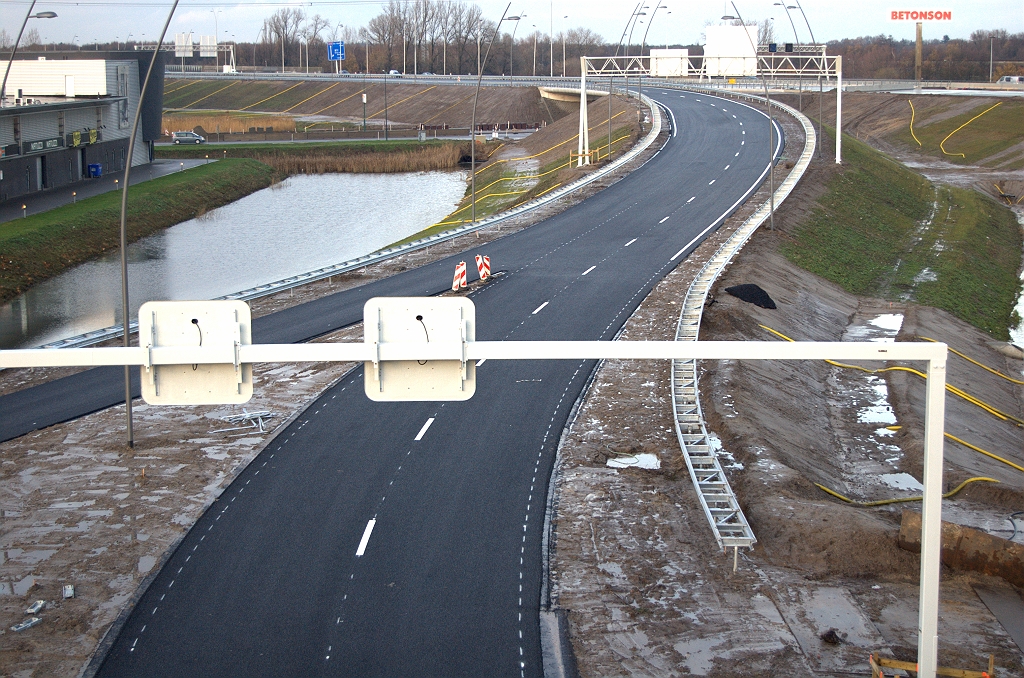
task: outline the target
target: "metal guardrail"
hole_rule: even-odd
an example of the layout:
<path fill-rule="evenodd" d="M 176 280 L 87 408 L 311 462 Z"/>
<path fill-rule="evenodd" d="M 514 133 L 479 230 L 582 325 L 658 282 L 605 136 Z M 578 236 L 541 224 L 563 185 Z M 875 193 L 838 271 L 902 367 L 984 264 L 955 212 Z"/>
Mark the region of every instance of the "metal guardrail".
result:
<path fill-rule="evenodd" d="M 740 547 L 752 547 L 756 539 L 721 466 L 718 456 L 712 448 L 700 404 L 696 360 L 673 360 L 671 370 L 673 418 L 678 441 L 699 499 L 713 533 L 721 548 L 734 547 L 734 553 Z M 676 330 L 676 341 L 697 341 L 704 305 L 713 283 L 762 223 L 770 216 L 770 204 L 766 201 L 734 232 L 703 267 L 690 286 L 685 296 Z M 781 204 L 802 177 L 812 158 L 817 140 L 812 122 L 793 108 L 773 101 L 801 122 L 805 133 L 804 149 L 794 168 L 775 192 L 775 205 Z M 743 97 L 748 99 L 764 101 L 761 97 Z"/>
<path fill-rule="evenodd" d="M 451 240 L 465 234 L 493 226 L 507 220 L 515 218 L 558 200 L 600 179 L 634 159 L 654 142 L 661 130 L 661 111 L 657 104 L 644 95 L 643 100 L 652 110 L 652 128 L 642 140 L 625 154 L 608 165 L 581 178 L 576 181 L 515 208 L 473 223 L 468 223 L 410 243 L 377 251 L 357 258 L 244 290 L 221 296 L 216 300 L 237 300 L 248 301 L 309 283 L 325 279 Z M 122 326 L 113 326 L 45 344 L 39 348 L 73 348 L 89 346 L 122 336 Z M 129 332 L 137 332 L 138 322 L 129 322 Z M 637 96 L 634 91 L 628 96 Z"/>

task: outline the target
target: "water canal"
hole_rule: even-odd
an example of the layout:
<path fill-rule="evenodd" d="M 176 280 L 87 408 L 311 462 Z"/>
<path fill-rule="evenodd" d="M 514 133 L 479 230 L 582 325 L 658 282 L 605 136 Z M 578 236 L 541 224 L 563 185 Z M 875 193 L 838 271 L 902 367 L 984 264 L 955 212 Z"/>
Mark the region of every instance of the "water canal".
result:
<path fill-rule="evenodd" d="M 294 176 L 274 186 L 132 244 L 128 249 L 131 313 L 134 317 L 142 303 L 151 300 L 208 299 L 263 284 L 367 254 L 422 230 L 448 215 L 465 192 L 465 177 L 458 172 L 423 172 L 399 174 L 334 174 Z M 0 306 L 0 349 L 27 348 L 121 323 L 120 260 L 117 250 L 37 285 L 24 294 Z"/>

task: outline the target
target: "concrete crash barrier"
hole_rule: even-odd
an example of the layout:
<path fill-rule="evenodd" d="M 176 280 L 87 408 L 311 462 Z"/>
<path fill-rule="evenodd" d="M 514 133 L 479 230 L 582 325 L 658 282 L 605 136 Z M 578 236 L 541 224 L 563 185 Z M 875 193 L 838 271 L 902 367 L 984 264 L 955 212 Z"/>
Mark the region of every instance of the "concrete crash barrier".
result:
<path fill-rule="evenodd" d="M 1014 586 L 1024 587 L 1024 546 L 979 530 L 943 521 L 942 532 L 941 562 L 954 569 L 977 571 L 989 575 L 1001 577 Z M 921 542 L 921 514 L 913 511 L 903 511 L 899 539 L 899 547 L 919 554 Z"/>

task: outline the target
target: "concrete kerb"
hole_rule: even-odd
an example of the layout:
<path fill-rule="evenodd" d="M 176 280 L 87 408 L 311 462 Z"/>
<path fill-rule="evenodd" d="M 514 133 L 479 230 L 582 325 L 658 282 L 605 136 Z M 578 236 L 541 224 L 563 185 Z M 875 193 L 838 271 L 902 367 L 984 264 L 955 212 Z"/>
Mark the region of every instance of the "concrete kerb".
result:
<path fill-rule="evenodd" d="M 474 224 L 467 224 L 399 246 L 385 249 L 350 260 L 216 298 L 218 300 L 236 300 L 249 301 L 309 283 L 318 281 L 413 252 L 510 220 L 566 197 L 615 171 L 638 156 L 653 144 L 661 130 L 661 114 L 659 106 L 646 96 L 641 99 L 652 109 L 652 123 L 650 131 L 640 142 L 621 157 L 604 167 L 572 183 L 510 210 L 479 221 Z M 122 326 L 112 326 L 46 344 L 39 348 L 73 348 L 90 346 L 122 335 Z M 138 322 L 130 322 L 129 332 L 137 332 Z"/>

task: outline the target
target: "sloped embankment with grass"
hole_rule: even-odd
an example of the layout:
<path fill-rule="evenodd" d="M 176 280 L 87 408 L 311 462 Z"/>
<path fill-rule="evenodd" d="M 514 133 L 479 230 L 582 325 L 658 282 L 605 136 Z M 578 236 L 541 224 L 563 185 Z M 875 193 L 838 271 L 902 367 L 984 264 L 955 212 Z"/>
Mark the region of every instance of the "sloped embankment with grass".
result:
<path fill-rule="evenodd" d="M 0 225 L 0 301 L 10 299 L 25 291 L 30 286 L 118 246 L 120 241 L 120 191 L 115 191 Z M 250 159 L 232 159 L 201 166 L 135 185 L 129 191 L 127 226 L 129 243 L 177 223 L 194 218 L 272 184 L 279 175 L 273 168 Z"/>
<path fill-rule="evenodd" d="M 430 141 L 421 143 L 413 140 L 303 143 L 299 144 L 245 143 L 211 144 L 203 146 L 180 146 L 158 147 L 156 155 L 161 158 L 248 158 L 258 161 L 286 174 L 351 172 L 364 173 L 386 173 L 454 169 L 470 152 L 469 141 Z"/>
<path fill-rule="evenodd" d="M 811 213 L 782 247 L 783 254 L 792 262 L 858 295 L 897 301 L 910 301 L 941 308 L 1001 340 L 1009 339 L 1008 328 L 1017 324 L 1013 309 L 1018 296 L 1022 241 L 1020 228 L 1012 212 L 979 192 L 930 184 L 926 179 L 852 138 L 844 137 L 844 168 L 827 183 L 827 190 Z"/>
<path fill-rule="evenodd" d="M 596 121 L 590 128 L 590 150 L 594 164 L 577 169 L 578 133 L 578 117 L 569 115 L 520 141 L 503 144 L 491 149 L 485 149 L 476 173 L 476 219 L 481 219 L 528 202 L 575 180 L 605 163 L 617 159 L 637 142 L 642 132 L 636 120 L 636 107 L 633 101 L 617 97 L 613 98 L 610 117 L 607 97 L 601 97 L 588 105 L 589 120 Z M 466 193 L 456 210 L 434 225 L 401 242 L 408 242 L 470 222 L 473 214 L 472 189 L 468 184 Z M 611 124 L 610 145 L 608 133 L 609 120 Z"/>

